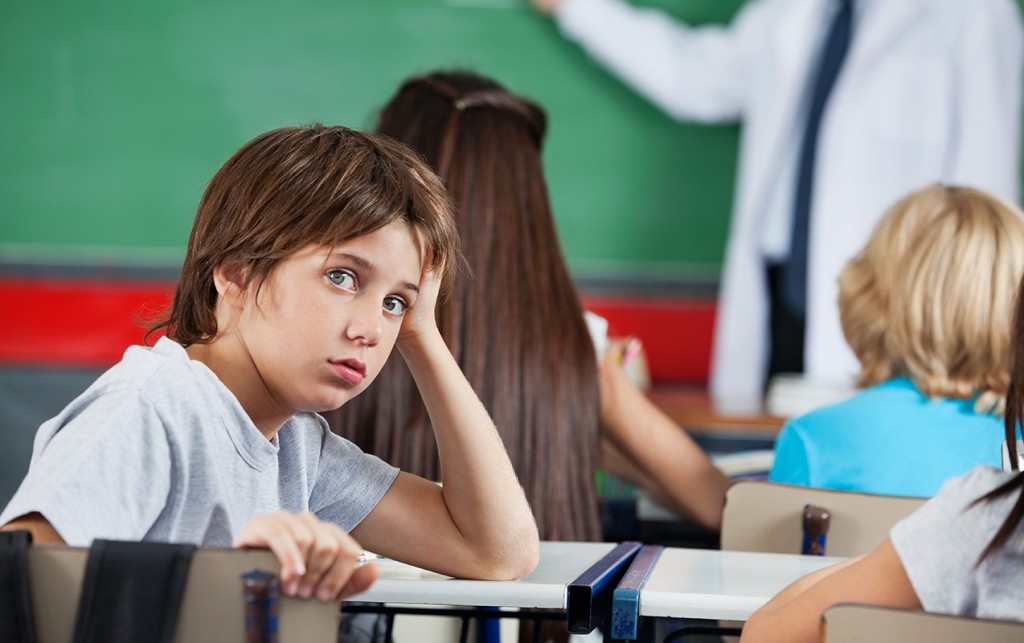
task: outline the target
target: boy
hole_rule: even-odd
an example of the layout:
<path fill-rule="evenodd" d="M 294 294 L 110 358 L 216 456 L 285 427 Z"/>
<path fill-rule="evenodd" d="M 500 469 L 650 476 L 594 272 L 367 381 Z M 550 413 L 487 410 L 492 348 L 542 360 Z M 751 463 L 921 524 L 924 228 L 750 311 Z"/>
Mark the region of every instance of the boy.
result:
<path fill-rule="evenodd" d="M 165 320 L 156 326 L 168 332 L 153 348 L 134 347 L 80 397 L 38 430 L 30 471 L 0 518 L 3 529 L 30 529 L 37 541 L 86 546 L 95 538 L 189 542 L 207 546 L 269 547 L 280 560 L 283 592 L 328 600 L 365 590 L 379 573 L 375 566 L 356 568 L 360 544 L 381 555 L 452 576 L 499 579 L 521 576 L 536 566 L 539 543 L 532 515 L 492 422 L 444 345 L 433 316 L 442 276 L 460 260 L 452 217 L 443 188 L 431 171 L 401 144 L 344 128 L 317 126 L 273 130 L 244 145 L 214 176 L 200 203 L 174 299 Z M 318 412 L 338 408 L 372 383 L 396 343 L 413 373 L 434 425 L 444 467 L 442 486 L 395 469 L 331 433 Z"/>

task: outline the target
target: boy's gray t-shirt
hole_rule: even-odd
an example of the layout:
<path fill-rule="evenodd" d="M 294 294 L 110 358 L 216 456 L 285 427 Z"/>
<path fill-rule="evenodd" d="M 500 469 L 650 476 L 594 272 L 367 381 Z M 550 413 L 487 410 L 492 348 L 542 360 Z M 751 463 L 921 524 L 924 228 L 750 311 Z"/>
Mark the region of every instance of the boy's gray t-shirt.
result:
<path fill-rule="evenodd" d="M 1013 474 L 980 465 L 961 477 L 948 480 L 936 495 L 917 511 L 893 527 L 890 533 L 892 542 L 925 611 L 985 618 L 1024 620 L 1024 555 L 1024 523 L 1019 524 L 1004 547 L 991 555 L 980 566 L 975 567 L 979 556 L 1004 522 L 1019 494 L 1015 491 L 994 500 L 970 506 L 975 500 L 1012 479 Z"/>
<path fill-rule="evenodd" d="M 41 512 L 69 545 L 88 546 L 95 538 L 178 542 L 227 548 L 254 516 L 283 509 L 295 512 L 309 511 L 349 532 L 369 513 L 394 482 L 398 470 L 331 432 L 322 416 L 303 412 L 287 420 L 272 443 L 260 433 L 229 389 L 202 363 L 191 360 L 180 345 L 164 337 L 152 348 L 130 347 L 121 360 L 54 418 L 43 424 L 36 435 L 29 473 L 0 517 L 0 525 L 29 512 Z"/>

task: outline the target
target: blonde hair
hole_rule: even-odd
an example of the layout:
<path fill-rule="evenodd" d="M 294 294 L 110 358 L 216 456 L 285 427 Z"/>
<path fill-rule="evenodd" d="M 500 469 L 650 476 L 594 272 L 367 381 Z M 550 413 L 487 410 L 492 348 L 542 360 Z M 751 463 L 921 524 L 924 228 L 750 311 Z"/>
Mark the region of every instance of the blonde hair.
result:
<path fill-rule="evenodd" d="M 926 396 L 976 400 L 975 411 L 1002 415 L 1008 386 L 1008 356 L 1015 292 L 1024 270 L 1024 214 L 1017 206 L 984 192 L 964 187 L 933 185 L 912 193 L 893 205 L 874 230 L 865 248 L 845 267 L 839 278 L 840 319 L 846 339 L 861 363 L 860 383 L 867 387 L 897 376 L 908 377 Z"/>

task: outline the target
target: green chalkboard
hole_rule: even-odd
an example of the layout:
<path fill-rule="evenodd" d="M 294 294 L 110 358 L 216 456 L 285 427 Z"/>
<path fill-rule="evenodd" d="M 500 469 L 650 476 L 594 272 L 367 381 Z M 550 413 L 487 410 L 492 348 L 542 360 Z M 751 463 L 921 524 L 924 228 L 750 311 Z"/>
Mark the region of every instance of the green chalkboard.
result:
<path fill-rule="evenodd" d="M 198 199 L 208 178 L 235 149 L 258 133 L 274 127 L 317 121 L 372 128 L 375 113 L 406 76 L 439 68 L 466 68 L 487 74 L 545 106 L 551 119 L 545 159 L 562 241 L 575 270 L 714 277 L 720 265 L 731 200 L 738 129 L 674 123 L 598 67 L 523 0 L 213 0 L 181 0 L 165 3 L 125 0 L 46 0 L 0 4 L 0 258 L 25 257 L 35 261 L 102 260 L 175 263 L 180 260 Z M 698 23 L 728 21 L 742 0 L 679 0 L 652 3 Z"/>

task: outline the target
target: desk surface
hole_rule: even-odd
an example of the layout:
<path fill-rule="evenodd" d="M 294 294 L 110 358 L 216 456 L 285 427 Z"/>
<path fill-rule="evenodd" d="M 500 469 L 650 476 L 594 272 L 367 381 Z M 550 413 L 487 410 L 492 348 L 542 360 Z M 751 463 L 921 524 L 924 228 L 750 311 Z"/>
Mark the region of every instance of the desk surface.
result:
<path fill-rule="evenodd" d="M 762 605 L 790 583 L 805 575 L 845 559 L 840 557 L 826 557 L 672 548 L 666 548 L 658 559 L 649 577 L 640 590 L 639 611 L 640 616 L 658 617 L 745 620 Z"/>
<path fill-rule="evenodd" d="M 676 386 L 655 385 L 648 393 L 649 398 L 657 406 L 687 431 L 717 434 L 733 434 L 756 435 L 774 438 L 784 423 L 786 419 L 766 414 L 734 415 L 724 414 L 716 410 L 709 394 L 705 389 Z"/>
<path fill-rule="evenodd" d="M 539 608 L 567 609 L 567 586 L 616 547 L 616 543 L 585 543 L 541 542 L 540 562 L 532 574 L 514 581 L 486 581 L 454 579 L 389 560 L 381 561 L 382 575 L 368 591 L 352 597 L 353 601 L 424 605 L 492 606 L 524 608 Z"/>

